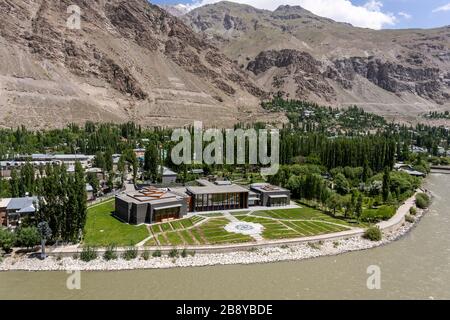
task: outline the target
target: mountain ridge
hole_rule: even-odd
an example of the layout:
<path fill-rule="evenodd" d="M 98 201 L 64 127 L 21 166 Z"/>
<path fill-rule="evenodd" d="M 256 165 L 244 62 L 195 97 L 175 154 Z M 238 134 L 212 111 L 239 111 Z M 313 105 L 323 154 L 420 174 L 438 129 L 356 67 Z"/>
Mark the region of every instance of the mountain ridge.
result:
<path fill-rule="evenodd" d="M 384 115 L 414 119 L 418 114 L 432 110 L 450 110 L 450 27 L 445 27 L 425 30 L 419 29 L 393 30 L 374 30 L 354 27 L 347 23 L 336 22 L 330 19 L 317 16 L 300 7 L 282 6 L 273 11 L 257 9 L 249 6 L 228 2 L 219 2 L 194 9 L 181 18 L 198 33 L 203 35 L 245 70 L 251 72 L 253 79 L 265 90 L 274 93 L 280 92 L 291 98 L 303 99 L 329 105 L 342 106 L 357 104 L 370 111 Z M 314 64 L 314 72 L 310 71 Z"/>
<path fill-rule="evenodd" d="M 3 22 L 0 27 L 0 125 L 6 127 L 21 124 L 34 128 L 61 126 L 71 122 L 83 122 L 87 120 L 120 122 L 131 121 L 146 125 L 182 126 L 192 124 L 194 120 L 204 120 L 206 125 L 222 126 L 231 122 L 245 121 L 265 115 L 258 102 L 266 94 L 248 76 L 244 70 L 240 70 L 232 61 L 175 17 L 144 0 L 99 0 L 86 2 L 82 0 L 9 0 L 0 3 L 0 17 Z M 81 10 L 81 30 L 72 30 L 66 26 L 66 21 L 70 16 L 66 9 L 72 5 L 78 5 Z"/>

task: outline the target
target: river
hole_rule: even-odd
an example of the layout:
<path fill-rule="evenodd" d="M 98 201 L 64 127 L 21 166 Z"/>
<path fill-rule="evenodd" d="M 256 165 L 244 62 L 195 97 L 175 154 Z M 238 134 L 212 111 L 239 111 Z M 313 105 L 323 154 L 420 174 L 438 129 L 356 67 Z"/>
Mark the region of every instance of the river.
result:
<path fill-rule="evenodd" d="M 414 230 L 401 239 L 388 245 L 369 250 L 349 253 L 338 256 L 317 258 L 312 260 L 253 265 L 241 265 L 159 270 L 143 270 L 112 272 L 81 272 L 81 290 L 68 290 L 66 284 L 67 274 L 62 272 L 0 272 L 0 299 L 177 299 L 398 299 L 450 299 L 450 175 L 433 174 L 427 179 L 425 187 L 433 192 L 435 198 L 431 208 Z M 381 288 L 373 290 L 367 289 L 367 268 L 372 265 L 379 266 L 381 273 Z"/>

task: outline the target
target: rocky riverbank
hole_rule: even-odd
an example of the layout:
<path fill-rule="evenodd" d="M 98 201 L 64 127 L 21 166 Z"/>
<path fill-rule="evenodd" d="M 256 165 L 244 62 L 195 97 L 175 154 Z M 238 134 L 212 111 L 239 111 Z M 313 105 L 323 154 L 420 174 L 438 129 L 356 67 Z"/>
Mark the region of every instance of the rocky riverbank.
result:
<path fill-rule="evenodd" d="M 71 270 L 94 271 L 104 271 L 143 269 L 151 269 L 185 267 L 194 267 L 220 265 L 265 263 L 308 259 L 312 258 L 342 254 L 348 252 L 368 249 L 384 245 L 396 240 L 411 230 L 424 214 L 425 210 L 418 210 L 414 223 L 408 222 L 394 232 L 385 234 L 382 241 L 374 242 L 358 237 L 349 238 L 344 240 L 307 243 L 302 244 L 250 250 L 225 253 L 207 253 L 184 257 L 172 258 L 167 256 L 157 257 L 150 257 L 147 261 L 141 257 L 129 261 L 121 259 L 106 261 L 101 257 L 89 262 L 85 262 L 69 257 L 60 258 L 50 257 L 43 261 L 25 256 L 4 258 L 0 265 L 0 271 L 18 270 L 33 271 L 66 271 Z"/>

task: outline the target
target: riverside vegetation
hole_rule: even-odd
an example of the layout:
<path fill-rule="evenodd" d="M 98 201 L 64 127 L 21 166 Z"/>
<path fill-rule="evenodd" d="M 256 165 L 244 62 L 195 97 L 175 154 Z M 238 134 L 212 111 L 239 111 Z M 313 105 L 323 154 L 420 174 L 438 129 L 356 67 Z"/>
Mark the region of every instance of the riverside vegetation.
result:
<path fill-rule="evenodd" d="M 388 123 L 382 118 L 353 107 L 341 111 L 305 102 L 276 97 L 263 105 L 268 110 L 288 112 L 290 121 L 280 131 L 280 156 L 281 168 L 277 174 L 268 178 L 268 182 L 288 188 L 292 191 L 292 198 L 302 206 L 297 212 L 283 213 L 281 218 L 274 212 L 238 215 L 238 219 L 260 223 L 266 227 L 265 237 L 271 239 L 283 237 L 283 233 L 289 237 L 318 234 L 318 230 L 333 232 L 356 226 L 368 227 L 380 221 L 389 219 L 404 200 L 411 196 L 421 183 L 421 179 L 393 170 L 395 161 L 401 161 L 426 174 L 431 161 L 447 162 L 447 158 L 439 155 L 439 148 L 448 149 L 449 133 L 445 128 L 420 125 L 413 127 Z M 220 213 L 215 217 L 197 217 L 209 219 L 206 223 L 199 225 L 200 220 L 177 222 L 153 226 L 149 231 L 145 226 L 135 227 L 124 224 L 112 217 L 113 206 L 111 202 L 87 209 L 84 184 L 89 183 L 96 192 L 101 183 L 91 175 L 86 175 L 78 162 L 74 174 L 68 174 L 64 166 L 54 165 L 37 168 L 36 176 L 30 163 L 17 170 L 13 170 L 11 180 L 0 178 L 0 197 L 35 195 L 39 197 L 39 210 L 35 218 L 23 221 L 22 227 L 14 232 L 0 229 L 0 246 L 8 252 L 15 246 L 30 248 L 39 243 L 35 230 L 38 222 L 47 221 L 52 231 L 50 243 L 81 243 L 85 246 L 132 246 L 151 236 L 147 245 L 179 245 L 233 243 L 251 241 L 248 236 L 224 234 L 224 220 Z M 9 154 L 24 154 L 50 152 L 61 153 L 85 153 L 95 155 L 94 165 L 103 169 L 110 190 L 121 188 L 129 172 L 136 184 L 145 181 L 161 182 L 161 177 L 157 164 L 164 165 L 178 172 L 178 183 L 188 185 L 200 176 L 189 172 L 200 167 L 206 175 L 212 174 L 245 185 L 266 180 L 259 175 L 260 167 L 252 165 L 174 165 L 169 157 L 161 158 L 161 154 L 169 154 L 175 143 L 170 140 L 171 128 L 143 128 L 133 123 L 119 124 L 97 124 L 88 122 L 82 127 L 74 124 L 62 129 L 30 131 L 22 127 L 15 129 L 0 129 L 0 159 L 7 159 Z M 144 159 L 138 159 L 132 150 L 137 147 L 146 149 Z M 429 203 L 425 196 L 419 195 L 417 200 L 420 207 L 426 207 Z M 311 212 L 321 221 L 284 221 L 289 220 L 305 220 Z M 112 154 L 122 154 L 116 167 L 112 166 Z M 426 152 L 417 154 L 411 151 L 412 146 L 423 148 Z M 257 123 L 254 128 L 264 128 L 267 124 Z M 235 128 L 249 128 L 249 125 L 237 124 Z M 218 232 L 215 237 L 207 230 Z"/>

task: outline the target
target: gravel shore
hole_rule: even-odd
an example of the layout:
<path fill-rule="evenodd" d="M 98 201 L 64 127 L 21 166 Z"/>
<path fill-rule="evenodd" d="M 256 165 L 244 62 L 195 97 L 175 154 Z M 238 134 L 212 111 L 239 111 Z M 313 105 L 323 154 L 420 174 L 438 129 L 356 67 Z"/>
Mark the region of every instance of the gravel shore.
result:
<path fill-rule="evenodd" d="M 424 214 L 424 210 L 418 210 L 415 223 L 406 223 L 394 232 L 384 235 L 383 240 L 379 242 L 374 242 L 358 237 L 335 241 L 326 241 L 322 243 L 309 243 L 271 248 L 265 248 L 254 250 L 212 254 L 208 253 L 185 257 L 171 258 L 167 256 L 157 257 L 150 257 L 147 261 L 140 257 L 130 261 L 121 259 L 106 261 L 100 257 L 93 261 L 86 262 L 68 257 L 63 258 L 49 257 L 43 261 L 25 256 L 4 258 L 0 265 L 0 271 L 67 271 L 71 270 L 90 271 L 107 271 L 141 269 L 151 269 L 185 267 L 193 267 L 221 265 L 267 263 L 274 262 L 300 260 L 326 256 L 336 255 L 348 252 L 368 249 L 384 245 L 396 240 L 411 230 Z"/>

